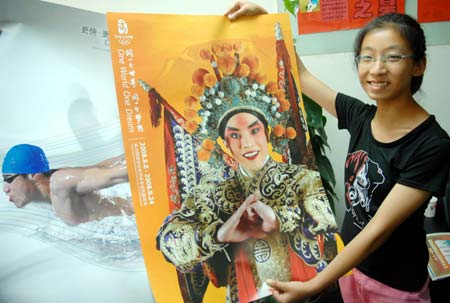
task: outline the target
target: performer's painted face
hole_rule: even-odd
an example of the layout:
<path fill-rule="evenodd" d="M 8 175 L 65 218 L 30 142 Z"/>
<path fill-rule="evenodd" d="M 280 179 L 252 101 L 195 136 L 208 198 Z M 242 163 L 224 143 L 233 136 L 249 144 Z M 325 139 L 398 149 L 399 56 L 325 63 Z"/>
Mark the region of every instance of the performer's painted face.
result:
<path fill-rule="evenodd" d="M 249 113 L 242 112 L 233 116 L 229 119 L 225 129 L 225 141 L 232 154 L 242 167 L 251 172 L 255 173 L 263 167 L 268 153 L 268 141 L 264 125 L 257 117 Z"/>

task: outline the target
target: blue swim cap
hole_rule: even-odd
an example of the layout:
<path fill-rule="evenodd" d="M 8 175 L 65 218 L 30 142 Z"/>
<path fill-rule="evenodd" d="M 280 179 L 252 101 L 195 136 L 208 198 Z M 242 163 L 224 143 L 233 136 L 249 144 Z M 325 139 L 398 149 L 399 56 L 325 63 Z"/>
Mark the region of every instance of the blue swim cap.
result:
<path fill-rule="evenodd" d="M 7 153 L 4 159 L 2 166 L 2 174 L 26 174 L 48 172 L 50 169 L 48 160 L 44 152 L 40 147 L 32 145 L 26 144 L 20 144 L 12 147 Z"/>

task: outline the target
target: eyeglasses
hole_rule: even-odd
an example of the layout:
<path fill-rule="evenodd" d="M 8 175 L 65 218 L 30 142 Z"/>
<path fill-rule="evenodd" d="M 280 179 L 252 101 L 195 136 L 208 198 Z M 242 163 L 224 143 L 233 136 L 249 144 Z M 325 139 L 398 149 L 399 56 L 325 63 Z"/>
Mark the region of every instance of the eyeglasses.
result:
<path fill-rule="evenodd" d="M 3 181 L 10 184 L 14 181 L 16 177 L 20 176 L 22 174 L 5 174 L 1 175 L 3 176 Z"/>
<path fill-rule="evenodd" d="M 394 66 L 399 64 L 406 58 L 410 58 L 414 57 L 413 55 L 391 54 L 387 54 L 389 55 L 384 55 L 377 58 L 373 56 L 369 55 L 360 55 L 355 57 L 355 61 L 358 66 L 365 67 L 372 67 L 377 60 L 381 60 L 382 63 L 386 66 Z"/>

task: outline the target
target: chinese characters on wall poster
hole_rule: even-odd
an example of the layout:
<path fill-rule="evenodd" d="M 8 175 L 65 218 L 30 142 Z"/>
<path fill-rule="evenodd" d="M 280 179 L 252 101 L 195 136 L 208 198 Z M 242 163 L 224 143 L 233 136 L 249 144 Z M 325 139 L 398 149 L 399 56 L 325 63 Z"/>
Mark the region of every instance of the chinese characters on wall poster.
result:
<path fill-rule="evenodd" d="M 363 26 L 369 21 L 378 16 L 383 14 L 395 12 L 405 13 L 405 0 L 300 0 L 300 6 L 298 12 L 298 30 L 299 34 L 305 34 L 332 31 L 359 28 Z M 447 0 L 436 0 L 432 1 L 418 0 L 417 16 L 418 22 L 429 22 L 450 21 L 450 2 Z"/>
<path fill-rule="evenodd" d="M 300 6 L 297 17 L 299 34 L 305 34 L 331 31 L 360 28 L 371 20 L 380 15 L 394 12 L 405 13 L 405 0 L 300 0 Z"/>

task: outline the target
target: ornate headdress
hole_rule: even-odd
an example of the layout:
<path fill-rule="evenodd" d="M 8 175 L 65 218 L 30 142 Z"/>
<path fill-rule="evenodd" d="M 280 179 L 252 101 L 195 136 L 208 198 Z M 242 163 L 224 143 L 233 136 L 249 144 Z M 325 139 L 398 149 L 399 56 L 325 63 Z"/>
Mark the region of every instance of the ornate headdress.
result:
<path fill-rule="evenodd" d="M 265 82 L 265 76 L 258 72 L 259 62 L 256 56 L 250 55 L 240 58 L 241 44 L 224 42 L 212 45 L 211 50 L 207 49 L 200 50 L 200 57 L 211 62 L 212 72 L 202 68 L 195 70 L 192 76 L 193 84 L 190 95 L 184 100 L 187 107 L 185 111 L 186 129 L 191 132 L 194 137 L 201 142 L 201 147 L 198 152 L 199 161 L 206 161 L 215 166 L 223 161 L 222 149 L 216 140 L 222 135 L 219 128 L 225 124 L 231 116 L 238 112 L 243 111 L 256 113 L 257 117 L 264 117 L 265 121 L 271 130 L 269 139 L 272 144 L 274 150 L 282 155 L 287 147 L 288 140 L 296 137 L 296 130 L 289 125 L 290 113 L 290 102 L 286 99 L 284 90 L 280 89 L 275 81 Z"/>
<path fill-rule="evenodd" d="M 297 102 L 298 95 L 292 78 L 290 60 L 285 46 L 280 24 L 276 23 L 275 28 L 277 59 L 276 63 L 277 75 L 277 81 L 267 81 L 265 75 L 259 72 L 259 61 L 257 57 L 251 54 L 241 57 L 241 42 L 227 42 L 215 43 L 208 49 L 199 50 L 199 56 L 210 63 L 211 69 L 199 68 L 193 72 L 191 94 L 185 98 L 185 108 L 184 113 L 179 113 L 153 88 L 142 80 L 138 80 L 142 87 L 148 92 L 152 126 L 158 127 L 161 117 L 162 106 L 175 120 L 177 125 L 180 126 L 192 136 L 198 149 L 197 158 L 202 162 L 208 162 L 212 167 L 223 168 L 224 161 L 234 168 L 235 164 L 231 156 L 223 151 L 217 139 L 222 135 L 220 129 L 224 127 L 229 118 L 236 113 L 243 111 L 255 114 L 269 129 L 269 139 L 275 152 L 279 153 L 287 162 L 292 160 L 292 145 L 299 149 L 297 155 L 305 156 L 305 136 L 307 128 Z M 300 159 L 296 159 L 297 163 L 301 163 Z"/>

